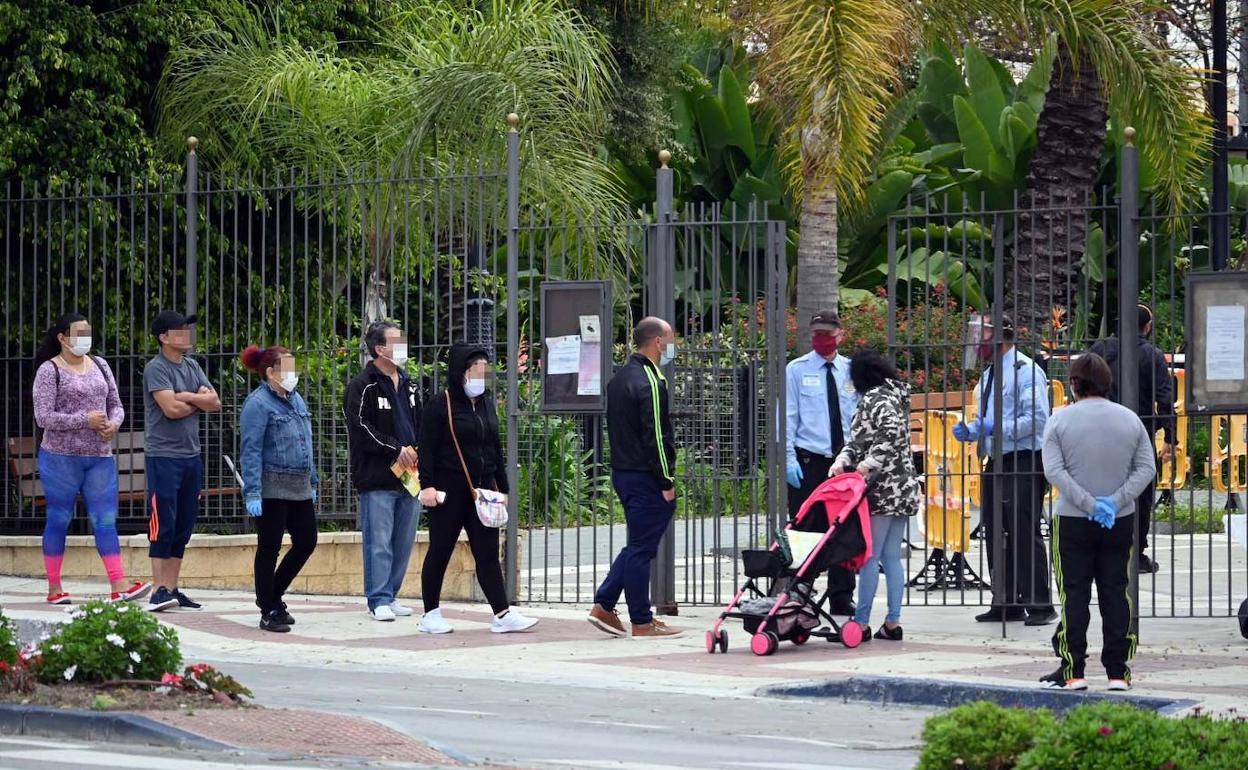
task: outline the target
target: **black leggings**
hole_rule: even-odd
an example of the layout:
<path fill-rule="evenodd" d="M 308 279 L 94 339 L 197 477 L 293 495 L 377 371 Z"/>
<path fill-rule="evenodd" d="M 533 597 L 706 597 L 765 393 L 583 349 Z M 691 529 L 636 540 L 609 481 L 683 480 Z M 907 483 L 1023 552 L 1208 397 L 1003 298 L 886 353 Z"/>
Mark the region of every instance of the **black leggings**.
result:
<path fill-rule="evenodd" d="M 429 536 L 429 546 L 422 568 L 422 594 L 424 610 L 428 612 L 438 608 L 443 581 L 461 531 L 465 529 L 475 563 L 477 579 L 494 612 L 498 614 L 509 608 L 499 557 L 500 536 L 498 528 L 487 527 L 480 522 L 466 483 L 461 479 L 448 483 L 445 502 L 425 510 Z"/>
<path fill-rule="evenodd" d="M 263 613 L 281 608 L 283 595 L 313 553 L 317 543 L 317 527 L 314 507 L 311 500 L 294 501 L 267 498 L 262 500 L 262 515 L 255 520 L 257 531 L 257 548 L 254 561 L 256 602 Z M 291 546 L 278 567 L 277 562 L 284 535 L 288 530 L 291 536 Z"/>

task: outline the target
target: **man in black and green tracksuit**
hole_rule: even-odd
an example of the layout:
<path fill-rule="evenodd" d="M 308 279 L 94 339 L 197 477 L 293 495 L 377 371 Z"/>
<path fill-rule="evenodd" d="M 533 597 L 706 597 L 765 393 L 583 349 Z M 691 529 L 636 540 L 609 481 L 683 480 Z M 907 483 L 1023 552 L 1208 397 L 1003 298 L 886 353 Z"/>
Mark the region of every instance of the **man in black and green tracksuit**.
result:
<path fill-rule="evenodd" d="M 623 504 L 627 525 L 627 541 L 598 590 L 588 621 L 600 629 L 617 637 L 627 634 L 614 609 L 622 592 L 626 599 L 634 637 L 668 636 L 677 632 L 653 617 L 649 593 L 650 565 L 676 510 L 675 473 L 676 455 L 667 384 L 660 367 L 668 365 L 675 356 L 675 340 L 671 325 L 659 318 L 644 318 L 633 332 L 635 352 L 611 380 L 607 389 L 607 415 L 613 485 Z"/>

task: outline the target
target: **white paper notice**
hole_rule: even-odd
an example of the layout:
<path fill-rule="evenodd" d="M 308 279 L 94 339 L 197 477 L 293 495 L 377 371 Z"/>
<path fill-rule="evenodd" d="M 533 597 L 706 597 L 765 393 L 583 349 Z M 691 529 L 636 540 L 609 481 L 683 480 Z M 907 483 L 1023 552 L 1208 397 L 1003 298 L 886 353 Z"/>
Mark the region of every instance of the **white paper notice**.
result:
<path fill-rule="evenodd" d="M 584 342 L 581 346 L 577 394 L 579 396 L 601 396 L 601 343 L 596 342 Z"/>
<path fill-rule="evenodd" d="M 580 361 L 580 337 L 576 335 L 569 335 L 565 336 L 546 338 L 547 358 L 547 375 L 578 374 Z"/>
<path fill-rule="evenodd" d="M 597 315 L 583 315 L 578 317 L 580 322 L 581 339 L 583 343 L 597 343 L 601 341 L 601 330 L 600 317 Z"/>
<path fill-rule="evenodd" d="M 1206 332 L 1206 379 L 1211 380 L 1245 380 L 1245 307 L 1236 305 L 1224 306 L 1208 306 Z"/>

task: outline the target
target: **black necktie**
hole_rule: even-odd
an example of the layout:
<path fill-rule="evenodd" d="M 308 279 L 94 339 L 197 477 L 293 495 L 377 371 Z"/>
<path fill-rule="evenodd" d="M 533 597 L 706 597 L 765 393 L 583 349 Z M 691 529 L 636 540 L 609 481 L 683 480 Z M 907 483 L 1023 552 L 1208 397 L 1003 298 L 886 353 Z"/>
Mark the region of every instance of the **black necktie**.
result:
<path fill-rule="evenodd" d="M 984 379 L 985 385 L 981 396 L 979 414 L 982 427 L 982 420 L 989 416 L 987 412 L 988 400 L 993 395 L 994 379 L 995 374 L 994 367 L 990 365 L 986 370 L 986 374 Z M 977 441 L 977 453 L 980 458 L 987 457 L 987 442 L 988 436 L 981 430 L 980 434 Z"/>
<path fill-rule="evenodd" d="M 844 436 L 838 389 L 832 362 L 827 362 L 825 366 L 827 371 L 827 393 L 829 414 L 831 426 L 832 452 L 834 456 L 840 452 L 844 445 Z"/>

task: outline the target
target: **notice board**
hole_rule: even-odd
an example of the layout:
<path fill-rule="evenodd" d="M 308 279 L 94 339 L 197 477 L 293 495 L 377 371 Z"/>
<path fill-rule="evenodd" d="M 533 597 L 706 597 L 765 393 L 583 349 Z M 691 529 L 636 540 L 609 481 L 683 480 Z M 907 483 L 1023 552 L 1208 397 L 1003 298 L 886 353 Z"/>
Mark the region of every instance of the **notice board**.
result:
<path fill-rule="evenodd" d="M 606 386 L 611 372 L 612 312 L 611 284 L 607 281 L 548 281 L 541 284 L 542 371 L 542 406 L 545 413 L 604 413 L 606 408 Z"/>
<path fill-rule="evenodd" d="M 1248 413 L 1248 275 L 1244 272 L 1189 274 L 1187 280 L 1186 303 L 1187 346 L 1185 359 L 1188 413 Z"/>

